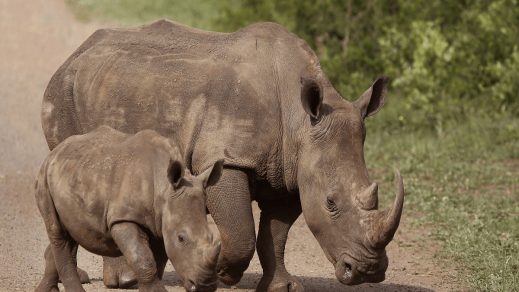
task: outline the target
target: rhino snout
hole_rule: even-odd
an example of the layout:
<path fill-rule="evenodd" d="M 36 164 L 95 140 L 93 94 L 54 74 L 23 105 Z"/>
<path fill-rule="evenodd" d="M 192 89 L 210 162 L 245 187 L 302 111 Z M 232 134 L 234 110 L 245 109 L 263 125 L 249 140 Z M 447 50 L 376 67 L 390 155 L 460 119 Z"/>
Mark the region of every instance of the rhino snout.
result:
<path fill-rule="evenodd" d="M 218 240 L 209 244 L 202 248 L 203 252 L 201 253 L 202 257 L 200 258 L 199 267 L 195 269 L 196 271 L 185 278 L 184 287 L 186 291 L 195 292 L 210 292 L 215 291 L 217 287 L 217 283 L 216 266 L 220 251 L 221 247 L 221 242 Z"/>
<path fill-rule="evenodd" d="M 343 256 L 336 264 L 335 269 L 336 269 L 335 273 L 338 280 L 342 283 L 346 285 L 355 285 L 365 283 L 377 283 L 381 282 L 385 280 L 385 272 L 388 266 L 388 261 L 387 256 L 382 257 L 376 264 L 369 265 L 372 267 L 370 270 L 366 270 L 362 269 L 359 263 L 348 256 Z"/>
<path fill-rule="evenodd" d="M 195 283 L 195 281 L 189 280 L 185 282 L 184 287 L 186 291 L 191 292 L 211 292 L 216 291 L 217 287 L 217 283 L 216 280 L 212 282 L 207 284 L 205 283 Z"/>

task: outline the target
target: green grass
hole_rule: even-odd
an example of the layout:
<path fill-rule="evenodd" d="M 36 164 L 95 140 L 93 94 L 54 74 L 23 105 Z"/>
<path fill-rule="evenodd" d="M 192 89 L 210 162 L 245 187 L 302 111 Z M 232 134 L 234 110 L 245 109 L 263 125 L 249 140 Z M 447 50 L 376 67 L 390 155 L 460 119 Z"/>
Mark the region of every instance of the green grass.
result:
<path fill-rule="evenodd" d="M 477 105 L 469 105 L 465 115 L 457 117 L 446 115 L 446 120 L 435 121 L 433 125 L 425 125 L 415 122 L 424 120 L 419 114 L 402 116 L 405 105 L 398 102 L 397 93 L 392 93 L 391 98 L 396 100 L 368 121 L 368 137 L 366 143 L 366 159 L 374 178 L 382 180 L 382 190 L 392 190 L 392 168 L 399 167 L 403 175 L 407 192 L 405 214 L 422 214 L 414 219 L 415 224 L 431 226 L 433 237 L 443 243 L 442 256 L 462 267 L 463 279 L 475 289 L 485 291 L 519 291 L 519 118 L 507 115 L 481 115 L 484 110 Z M 128 24 L 143 23 L 165 17 L 200 28 L 209 29 L 214 28 L 214 21 L 220 16 L 217 3 L 199 0 L 185 1 L 141 0 L 66 0 L 80 19 L 87 20 L 94 18 Z M 390 200 L 392 196 L 383 196 L 381 200 Z"/>
<path fill-rule="evenodd" d="M 406 210 L 422 214 L 416 221 L 417 226 L 425 224 L 432 227 L 433 237 L 444 243 L 441 253 L 445 258 L 456 261 L 464 270 L 469 285 L 481 291 L 519 291 L 519 117 L 502 116 L 499 120 L 487 118 L 468 118 L 445 126 L 440 136 L 437 132 L 413 130 L 387 130 L 380 126 L 384 121 L 371 121 L 368 125 L 368 138 L 366 142 L 366 160 L 378 178 L 383 177 L 386 191 L 391 189 L 391 167 L 399 166 L 404 177 L 407 195 Z M 375 131 L 369 132 L 370 126 Z"/>

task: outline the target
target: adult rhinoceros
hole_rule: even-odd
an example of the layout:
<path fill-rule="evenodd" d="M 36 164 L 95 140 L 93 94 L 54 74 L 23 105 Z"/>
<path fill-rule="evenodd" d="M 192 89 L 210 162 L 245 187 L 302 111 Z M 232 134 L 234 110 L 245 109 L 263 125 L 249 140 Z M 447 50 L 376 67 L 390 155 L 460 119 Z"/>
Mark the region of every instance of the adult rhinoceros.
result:
<path fill-rule="evenodd" d="M 271 23 L 257 23 L 232 33 L 217 33 L 195 29 L 162 19 L 150 25 L 129 29 L 100 29 L 88 38 L 59 69 L 52 78 L 44 95 L 41 121 L 50 150 L 70 135 L 85 133 L 103 124 L 128 133 L 134 133 L 143 129 L 153 129 L 175 141 L 180 146 L 188 167 L 195 173 L 200 173 L 222 157 L 227 161 L 219 183 L 208 189 L 207 206 L 221 234 L 222 249 L 218 263 L 219 279 L 228 285 L 239 281 L 253 256 L 255 243 L 264 274 L 258 286 L 259 290 L 302 291 L 302 285 L 286 271 L 284 264 L 284 249 L 290 227 L 302 211 L 308 225 L 335 269 L 338 280 L 346 285 L 382 281 L 388 265 L 385 249 L 398 227 L 403 205 L 403 186 L 401 178 L 397 172 L 397 195 L 392 208 L 385 211 L 378 210 L 377 184 L 370 182 L 363 155 L 365 133 L 364 119 L 378 111 L 384 102 L 385 79 L 379 79 L 353 103 L 346 102 L 326 78 L 314 53 L 305 42 L 279 25 Z M 105 264 L 104 283 L 111 287 L 124 287 L 133 283 L 124 262 Z M 256 200 L 262 210 L 257 242 L 250 200 Z"/>

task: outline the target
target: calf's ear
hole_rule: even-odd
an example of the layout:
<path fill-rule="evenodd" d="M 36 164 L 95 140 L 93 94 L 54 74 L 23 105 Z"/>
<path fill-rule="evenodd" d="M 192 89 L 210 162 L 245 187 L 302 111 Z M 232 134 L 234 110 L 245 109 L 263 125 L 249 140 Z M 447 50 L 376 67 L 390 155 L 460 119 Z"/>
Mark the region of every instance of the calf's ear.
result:
<path fill-rule="evenodd" d="M 223 165 L 224 161 L 225 160 L 221 159 L 215 162 L 213 166 L 209 167 L 209 168 L 199 175 L 199 177 L 202 181 L 204 188 L 214 185 L 219 179 L 223 171 Z"/>
<path fill-rule="evenodd" d="M 168 179 L 169 181 L 175 189 L 179 187 L 182 180 L 184 176 L 184 166 L 180 161 L 176 160 L 170 159 L 168 167 L 167 172 Z"/>
<path fill-rule="evenodd" d="M 363 93 L 357 100 L 353 102 L 354 106 L 359 109 L 363 118 L 373 115 L 380 110 L 384 103 L 385 96 L 388 77 L 379 77 L 368 90 Z"/>
<path fill-rule="evenodd" d="M 301 80 L 301 101 L 303 108 L 307 114 L 311 117 L 312 121 L 317 121 L 320 117 L 321 113 L 321 109 L 323 98 L 323 94 L 321 86 L 316 80 L 302 77 Z"/>

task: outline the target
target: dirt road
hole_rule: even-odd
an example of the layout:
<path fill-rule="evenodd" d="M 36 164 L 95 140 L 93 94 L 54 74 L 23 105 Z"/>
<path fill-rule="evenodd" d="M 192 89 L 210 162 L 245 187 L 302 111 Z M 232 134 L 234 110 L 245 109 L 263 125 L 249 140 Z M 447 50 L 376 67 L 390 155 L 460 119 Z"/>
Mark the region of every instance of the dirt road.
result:
<path fill-rule="evenodd" d="M 39 114 L 43 92 L 52 74 L 82 41 L 100 25 L 78 23 L 61 0 L 0 0 L 0 207 L 0 291 L 32 291 L 43 273 L 43 252 L 48 240 L 44 231 L 44 226 L 34 202 L 33 191 L 34 175 L 48 150 L 41 129 Z M 366 284 L 354 287 L 341 286 L 334 278 L 333 268 L 327 260 L 305 224 L 303 218 L 299 219 L 291 231 L 287 248 L 287 269 L 301 279 L 308 291 L 444 291 L 459 290 L 451 267 L 446 267 L 434 260 L 435 245 L 431 244 L 424 231 L 413 231 L 404 213 L 404 219 L 394 241 L 388 247 L 390 265 L 386 282 L 379 284 Z M 93 284 L 85 285 L 86 291 L 105 291 L 102 281 L 102 267 L 101 258 L 80 249 L 79 263 L 91 276 Z M 224 287 L 220 285 L 221 290 L 252 291 L 261 276 L 261 269 L 256 255 L 242 281 L 235 287 Z M 165 281 L 169 291 L 183 291 L 172 268 L 168 264 Z"/>

